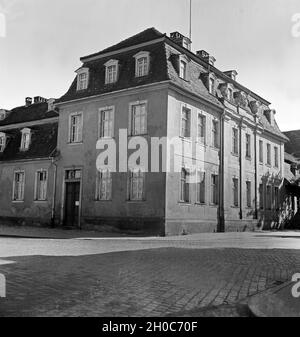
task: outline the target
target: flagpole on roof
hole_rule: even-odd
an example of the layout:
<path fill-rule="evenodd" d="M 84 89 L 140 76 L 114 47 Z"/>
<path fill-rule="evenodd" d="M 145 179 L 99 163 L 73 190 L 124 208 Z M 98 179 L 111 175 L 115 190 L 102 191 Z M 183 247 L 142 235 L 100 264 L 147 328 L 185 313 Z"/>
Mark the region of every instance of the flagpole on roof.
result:
<path fill-rule="evenodd" d="M 190 10 L 189 25 L 189 38 L 191 41 L 192 37 L 192 0 L 190 0 Z"/>

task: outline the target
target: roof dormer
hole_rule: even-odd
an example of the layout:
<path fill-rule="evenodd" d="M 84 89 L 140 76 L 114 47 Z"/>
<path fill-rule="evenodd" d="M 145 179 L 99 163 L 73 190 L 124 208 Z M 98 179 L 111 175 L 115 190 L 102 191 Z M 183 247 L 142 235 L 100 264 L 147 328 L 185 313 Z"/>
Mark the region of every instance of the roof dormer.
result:
<path fill-rule="evenodd" d="M 150 66 L 150 53 L 147 51 L 140 51 L 140 52 L 134 55 L 135 61 L 135 76 L 137 77 L 141 77 L 146 76 L 149 74 Z"/>
<path fill-rule="evenodd" d="M 117 82 L 119 74 L 119 61 L 114 59 L 112 59 L 110 60 L 104 64 L 106 68 L 105 75 L 105 84 L 111 84 Z"/>
<path fill-rule="evenodd" d="M 8 116 L 9 112 L 9 111 L 4 109 L 0 109 L 0 121 L 2 121 Z"/>
<path fill-rule="evenodd" d="M 4 152 L 6 146 L 6 142 L 7 138 L 6 134 L 2 132 L 0 132 L 0 153 Z"/>
<path fill-rule="evenodd" d="M 27 151 L 29 148 L 31 140 L 31 133 L 32 133 L 31 129 L 27 128 L 25 128 L 21 130 L 21 138 L 20 151 Z"/>
<path fill-rule="evenodd" d="M 81 67 L 76 71 L 77 75 L 77 91 L 80 91 L 85 90 L 88 88 L 89 78 L 89 68 L 85 67 Z"/>

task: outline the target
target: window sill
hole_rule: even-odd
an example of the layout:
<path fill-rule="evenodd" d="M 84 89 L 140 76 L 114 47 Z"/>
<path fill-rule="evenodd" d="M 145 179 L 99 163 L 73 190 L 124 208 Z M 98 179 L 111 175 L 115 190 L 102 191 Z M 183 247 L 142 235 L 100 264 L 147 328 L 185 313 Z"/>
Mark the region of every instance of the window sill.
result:
<path fill-rule="evenodd" d="M 231 208 L 234 209 L 239 209 L 239 206 L 237 205 L 232 205 Z"/>
<path fill-rule="evenodd" d="M 34 203 L 44 203 L 49 201 L 46 199 L 44 200 L 34 200 Z"/>
<path fill-rule="evenodd" d="M 191 206 L 192 205 L 190 201 L 187 202 L 183 201 L 179 201 L 178 204 L 184 206 Z"/>
<path fill-rule="evenodd" d="M 147 133 L 135 134 L 130 134 L 129 133 L 128 138 L 138 137 L 142 137 L 140 136 L 144 137 L 149 136 L 148 131 Z"/>
<path fill-rule="evenodd" d="M 12 203 L 24 203 L 24 200 L 12 200 Z"/>
<path fill-rule="evenodd" d="M 211 203 L 210 204 L 209 206 L 213 208 L 216 208 L 220 205 Z"/>
<path fill-rule="evenodd" d="M 252 157 L 246 156 L 245 159 L 249 161 L 253 160 L 252 159 Z"/>
<path fill-rule="evenodd" d="M 205 203 L 197 202 L 196 201 L 195 205 L 200 206 L 206 206 L 206 203 L 204 202 Z"/>
<path fill-rule="evenodd" d="M 95 202 L 112 202 L 112 199 L 104 200 L 106 199 L 101 200 L 103 199 L 94 199 Z"/>
<path fill-rule="evenodd" d="M 231 155 L 235 157 L 239 157 L 239 154 L 237 153 L 231 152 Z"/>
<path fill-rule="evenodd" d="M 144 200 L 127 200 L 127 203 L 142 203 L 146 201 L 147 200 L 142 199 Z"/>
<path fill-rule="evenodd" d="M 82 145 L 83 143 L 83 141 L 79 142 L 68 142 L 67 144 L 71 146 Z"/>
<path fill-rule="evenodd" d="M 216 151 L 220 151 L 220 148 L 212 145 L 211 148 L 212 149 Z"/>

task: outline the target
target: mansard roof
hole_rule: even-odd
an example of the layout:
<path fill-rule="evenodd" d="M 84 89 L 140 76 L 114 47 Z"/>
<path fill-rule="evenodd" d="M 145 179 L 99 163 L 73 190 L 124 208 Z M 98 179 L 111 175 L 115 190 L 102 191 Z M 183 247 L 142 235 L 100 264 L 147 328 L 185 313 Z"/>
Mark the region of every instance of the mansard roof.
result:
<path fill-rule="evenodd" d="M 300 159 L 300 130 L 291 130 L 293 131 L 282 132 L 288 137 L 289 141 L 285 144 L 285 150 L 287 153 L 292 155 L 298 159 Z"/>
<path fill-rule="evenodd" d="M 4 152 L 0 154 L 0 161 L 25 160 L 47 158 L 52 157 L 55 151 L 57 144 L 57 136 L 58 124 L 56 121 L 55 123 L 36 125 L 31 127 L 31 139 L 29 149 L 26 151 L 20 151 L 21 137 L 21 129 L 15 129 L 4 131 L 7 137 L 6 146 Z"/>
<path fill-rule="evenodd" d="M 38 120 L 41 120 L 53 117 L 58 117 L 58 112 L 53 110 L 49 111 L 48 110 L 48 105 L 47 101 L 42 103 L 38 103 L 32 104 L 29 106 L 23 106 L 12 109 L 8 115 L 4 120 L 0 121 L 0 127 L 3 126 L 7 126 L 11 124 L 14 124 L 30 122 Z"/>
<path fill-rule="evenodd" d="M 221 82 L 230 83 L 238 90 L 249 96 L 260 103 L 267 110 L 270 103 L 250 90 L 240 84 L 226 74 L 207 62 L 197 55 L 176 43 L 170 38 L 153 28 L 149 28 L 144 31 L 100 52 L 81 58 L 84 67 L 89 69 L 89 82 L 87 90 L 77 91 L 77 78 L 75 78 L 67 93 L 60 98 L 57 102 L 65 102 L 74 100 L 108 93 L 125 89 L 138 87 L 144 85 L 167 81 L 174 84 L 178 87 L 198 96 L 224 110 L 224 99 L 218 90 L 216 96 L 209 93 L 207 83 L 205 83 L 205 76 L 214 73 Z M 140 78 L 135 78 L 135 64 L 134 55 L 141 51 L 146 51 L 150 53 L 150 71 L 148 75 Z M 119 74 L 118 81 L 112 84 L 105 84 L 105 63 L 113 58 L 119 61 Z M 287 140 L 280 130 L 276 122 L 272 126 L 268 121 L 264 115 L 261 107 L 259 115 L 259 121 L 264 130 L 283 139 Z M 180 79 L 177 59 L 181 55 L 185 55 L 194 62 L 189 62 L 188 80 Z M 246 106 L 245 110 L 252 114 L 250 107 Z"/>

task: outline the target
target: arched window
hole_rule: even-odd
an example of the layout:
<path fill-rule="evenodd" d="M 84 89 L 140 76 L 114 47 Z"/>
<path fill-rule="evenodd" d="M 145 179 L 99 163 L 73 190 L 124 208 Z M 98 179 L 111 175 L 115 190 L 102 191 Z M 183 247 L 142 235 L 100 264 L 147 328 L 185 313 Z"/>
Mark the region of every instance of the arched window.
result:
<path fill-rule="evenodd" d="M 0 153 L 4 152 L 6 145 L 6 134 L 4 133 L 0 133 Z"/>
<path fill-rule="evenodd" d="M 89 69 L 85 67 L 82 67 L 76 71 L 77 75 L 77 89 L 78 91 L 87 89 L 88 88 L 89 76 Z"/>
<path fill-rule="evenodd" d="M 142 51 L 134 55 L 134 57 L 136 61 L 135 70 L 135 76 L 137 77 L 141 77 L 146 76 L 149 74 L 150 64 L 150 53 L 148 52 Z"/>
<path fill-rule="evenodd" d="M 26 128 L 22 130 L 21 129 L 22 136 L 21 134 L 21 139 L 20 150 L 23 151 L 27 151 L 29 149 L 31 138 L 31 130 L 27 128 Z"/>

